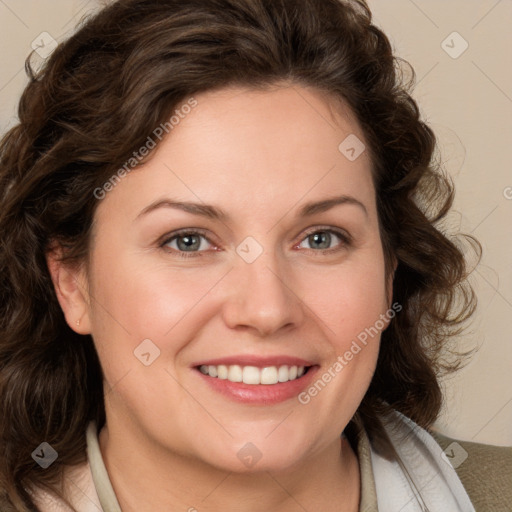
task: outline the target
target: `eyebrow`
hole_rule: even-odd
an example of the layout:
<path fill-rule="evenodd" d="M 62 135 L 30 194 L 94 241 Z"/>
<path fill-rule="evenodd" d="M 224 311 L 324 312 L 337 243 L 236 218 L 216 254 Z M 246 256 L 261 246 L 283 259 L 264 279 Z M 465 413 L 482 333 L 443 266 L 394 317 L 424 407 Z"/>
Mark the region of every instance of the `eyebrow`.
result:
<path fill-rule="evenodd" d="M 146 215 L 158 209 L 167 208 L 181 210 L 191 214 L 201 216 L 215 220 L 226 221 L 230 221 L 230 216 L 221 209 L 212 205 L 201 203 L 178 201 L 166 198 L 155 202 L 146 207 L 138 214 L 137 219 Z M 303 205 L 297 213 L 297 217 L 307 217 L 330 210 L 332 208 L 339 205 L 353 205 L 358 206 L 368 217 L 368 212 L 364 204 L 353 196 L 342 195 L 318 201 L 310 202 Z"/>

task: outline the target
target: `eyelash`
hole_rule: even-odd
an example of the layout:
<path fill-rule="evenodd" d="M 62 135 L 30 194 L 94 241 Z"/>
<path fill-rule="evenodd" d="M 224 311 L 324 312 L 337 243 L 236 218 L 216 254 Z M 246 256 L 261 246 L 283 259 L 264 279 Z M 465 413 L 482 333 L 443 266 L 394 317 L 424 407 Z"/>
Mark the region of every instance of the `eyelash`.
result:
<path fill-rule="evenodd" d="M 200 257 L 204 251 L 190 251 L 192 252 L 181 251 L 174 249 L 168 250 L 165 246 L 181 236 L 190 235 L 200 235 L 209 242 L 207 243 L 214 245 L 208 237 L 205 231 L 199 228 L 187 229 L 177 231 L 165 236 L 164 240 L 159 244 L 160 248 L 169 253 L 172 252 L 182 258 Z M 316 250 L 314 249 L 308 249 L 317 255 L 332 254 L 352 245 L 352 240 L 349 234 L 343 231 L 336 229 L 324 227 L 315 227 L 314 229 L 307 231 L 299 243 L 294 245 L 294 247 L 300 244 L 310 236 L 316 233 L 328 233 L 335 234 L 341 241 L 339 246 L 334 248 Z"/>

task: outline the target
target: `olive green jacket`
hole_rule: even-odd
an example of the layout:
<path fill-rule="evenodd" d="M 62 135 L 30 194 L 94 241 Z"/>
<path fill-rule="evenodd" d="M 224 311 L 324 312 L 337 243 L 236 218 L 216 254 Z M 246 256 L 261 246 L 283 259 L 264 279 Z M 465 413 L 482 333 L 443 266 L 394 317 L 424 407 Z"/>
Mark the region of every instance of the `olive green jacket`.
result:
<path fill-rule="evenodd" d="M 476 512 L 512 512 L 512 447 L 502 447 L 456 440 L 435 432 L 428 431 L 445 452 L 448 460 L 457 458 L 456 464 L 452 463 L 474 507 Z M 359 432 L 356 449 L 359 461 L 361 476 L 361 498 L 359 512 L 378 512 L 377 499 L 370 452 L 370 442 L 365 432 Z"/>
<path fill-rule="evenodd" d="M 440 434 L 430 432 L 444 451 L 453 443 L 458 443 L 467 453 L 467 457 L 456 470 L 458 475 L 468 494 L 477 512 L 512 512 L 512 447 L 501 447 L 462 441 L 456 441 Z M 451 449 L 447 453 L 454 453 Z"/>

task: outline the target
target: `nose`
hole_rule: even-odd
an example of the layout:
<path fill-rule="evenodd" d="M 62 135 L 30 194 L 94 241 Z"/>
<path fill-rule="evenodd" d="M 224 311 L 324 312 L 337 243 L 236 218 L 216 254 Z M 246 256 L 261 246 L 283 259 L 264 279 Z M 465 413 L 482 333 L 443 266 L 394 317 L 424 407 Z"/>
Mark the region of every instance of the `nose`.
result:
<path fill-rule="evenodd" d="M 294 288 L 299 288 L 294 280 L 292 271 L 285 262 L 277 262 L 276 258 L 263 254 L 253 263 L 238 261 L 235 268 L 230 272 L 230 280 L 226 285 L 228 289 L 228 297 L 223 306 L 223 317 L 226 325 L 233 329 L 254 330 L 261 338 L 270 336 L 281 330 L 296 328 L 303 320 L 303 303 Z"/>

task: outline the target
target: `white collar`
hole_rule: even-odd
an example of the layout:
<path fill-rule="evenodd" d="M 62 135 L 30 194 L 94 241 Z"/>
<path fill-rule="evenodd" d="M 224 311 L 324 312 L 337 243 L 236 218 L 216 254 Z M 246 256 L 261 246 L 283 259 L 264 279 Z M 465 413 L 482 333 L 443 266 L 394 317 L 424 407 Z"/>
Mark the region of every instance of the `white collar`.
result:
<path fill-rule="evenodd" d="M 398 461 L 390 461 L 378 454 L 371 446 L 371 456 L 377 496 L 379 512 L 446 512 L 476 512 L 457 474 L 442 449 L 428 432 L 400 413 L 396 411 L 384 420 L 384 426 L 403 464 L 402 468 Z"/>
<path fill-rule="evenodd" d="M 99 445 L 98 435 L 95 422 L 91 422 L 88 427 L 86 435 L 87 443 L 87 450 L 92 476 L 98 497 L 102 507 L 102 512 L 122 512 L 113 488 L 104 463 Z"/>

